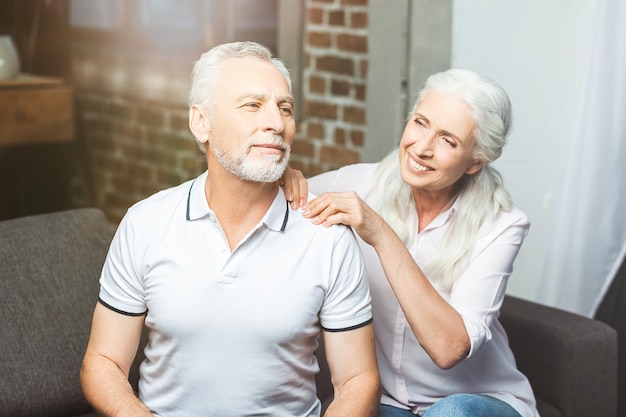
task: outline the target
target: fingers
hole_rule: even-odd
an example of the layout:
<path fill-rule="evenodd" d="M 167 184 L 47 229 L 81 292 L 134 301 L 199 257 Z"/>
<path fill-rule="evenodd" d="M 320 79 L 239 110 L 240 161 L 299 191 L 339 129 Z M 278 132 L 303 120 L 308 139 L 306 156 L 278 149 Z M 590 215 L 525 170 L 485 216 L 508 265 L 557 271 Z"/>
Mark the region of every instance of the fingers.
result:
<path fill-rule="evenodd" d="M 351 192 L 344 193 L 324 193 L 312 200 L 304 207 L 303 216 L 310 219 L 313 224 L 323 225 L 327 227 L 333 224 L 343 224 L 353 226 L 357 223 L 359 223 L 362 218 L 360 207 L 360 200 L 356 194 Z"/>
<path fill-rule="evenodd" d="M 281 182 L 284 188 L 286 198 L 290 203 L 291 207 L 295 210 L 306 205 L 308 194 L 308 184 L 306 179 L 303 175 L 301 171 L 287 167 L 282 177 Z"/>

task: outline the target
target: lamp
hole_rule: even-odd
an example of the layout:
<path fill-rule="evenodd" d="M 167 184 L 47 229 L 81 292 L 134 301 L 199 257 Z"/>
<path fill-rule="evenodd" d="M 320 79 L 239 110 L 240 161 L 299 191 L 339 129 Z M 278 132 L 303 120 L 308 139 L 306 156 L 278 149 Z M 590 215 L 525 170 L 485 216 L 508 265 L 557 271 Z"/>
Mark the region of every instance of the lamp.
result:
<path fill-rule="evenodd" d="M 20 63 L 18 54 L 12 39 L 9 35 L 0 35 L 0 80 L 4 80 L 16 78 L 19 74 L 20 70 Z"/>

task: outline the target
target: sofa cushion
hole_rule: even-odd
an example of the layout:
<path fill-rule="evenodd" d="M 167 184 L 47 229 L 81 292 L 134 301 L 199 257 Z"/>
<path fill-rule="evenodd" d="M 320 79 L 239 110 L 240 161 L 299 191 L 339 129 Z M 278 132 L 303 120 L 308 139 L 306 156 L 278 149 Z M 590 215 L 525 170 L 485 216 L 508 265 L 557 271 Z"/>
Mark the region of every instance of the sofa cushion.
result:
<path fill-rule="evenodd" d="M 552 405 L 546 401 L 538 397 L 536 398 L 537 404 L 537 408 L 539 413 L 541 417 L 563 417 L 562 413 Z"/>
<path fill-rule="evenodd" d="M 79 370 L 88 339 L 93 310 L 97 299 L 99 274 L 110 242 L 111 232 L 103 213 L 93 208 L 68 211 L 20 218 L 0 222 L 0 251 L 2 258 L 0 265 L 0 293 L 3 299 L 0 303 L 0 409 L 1 416 L 71 416 L 90 413 L 91 409 L 83 398 L 79 381 Z"/>

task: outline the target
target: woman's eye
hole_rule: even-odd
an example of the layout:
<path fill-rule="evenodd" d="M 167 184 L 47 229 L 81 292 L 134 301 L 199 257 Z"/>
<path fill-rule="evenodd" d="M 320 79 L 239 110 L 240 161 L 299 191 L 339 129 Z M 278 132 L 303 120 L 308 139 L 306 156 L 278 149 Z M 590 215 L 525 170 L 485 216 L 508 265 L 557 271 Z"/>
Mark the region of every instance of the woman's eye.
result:
<path fill-rule="evenodd" d="M 457 146 L 456 142 L 449 138 L 444 136 L 444 137 L 441 138 L 446 145 L 452 148 L 456 148 Z"/>

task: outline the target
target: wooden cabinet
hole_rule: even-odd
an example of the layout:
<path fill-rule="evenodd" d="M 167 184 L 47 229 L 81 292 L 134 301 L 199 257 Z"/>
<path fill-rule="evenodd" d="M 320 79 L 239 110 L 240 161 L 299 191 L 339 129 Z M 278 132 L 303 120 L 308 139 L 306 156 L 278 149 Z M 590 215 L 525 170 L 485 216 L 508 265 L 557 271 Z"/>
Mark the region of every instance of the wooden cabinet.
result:
<path fill-rule="evenodd" d="M 65 142 L 74 139 L 74 109 L 72 88 L 59 78 L 44 77 L 22 74 L 18 78 L 9 80 L 0 80 L 0 146 L 40 143 L 45 142 Z"/>

